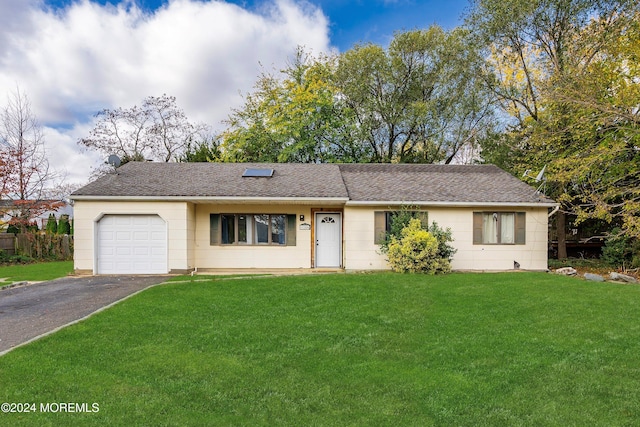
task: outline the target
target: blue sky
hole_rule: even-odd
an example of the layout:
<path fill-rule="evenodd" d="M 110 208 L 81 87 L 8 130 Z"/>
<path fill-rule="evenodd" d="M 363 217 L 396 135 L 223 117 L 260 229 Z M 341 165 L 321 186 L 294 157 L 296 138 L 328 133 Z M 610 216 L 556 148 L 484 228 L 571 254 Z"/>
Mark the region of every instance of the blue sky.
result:
<path fill-rule="evenodd" d="M 307 0 L 312 4 L 320 8 L 329 19 L 329 33 L 332 44 L 342 51 L 349 49 L 356 43 L 367 42 L 385 45 L 395 31 L 410 30 L 418 28 L 425 28 L 432 24 L 437 24 L 449 30 L 462 22 L 462 15 L 469 4 L 469 0 Z M 249 10 L 258 10 L 265 0 L 226 0 L 226 2 L 235 4 Z M 149 11 L 153 11 L 166 4 L 169 0 L 137 0 L 137 4 L 142 8 Z M 54 7 L 64 7 L 76 0 L 46 0 L 47 4 Z M 118 0 L 94 0 L 100 4 L 117 4 Z"/>
<path fill-rule="evenodd" d="M 386 46 L 396 31 L 424 29 L 435 23 L 449 30 L 461 23 L 461 16 L 468 5 L 467 0 L 357 0 L 353 1 L 333 0 L 136 0 L 0 0 L 0 107 L 4 106 L 6 98 L 18 88 L 29 97 L 33 111 L 43 126 L 51 164 L 67 173 L 69 182 L 82 184 L 88 180 L 92 168 L 105 161 L 95 153 L 84 151 L 77 144 L 78 139 L 88 136 L 95 123 L 94 113 L 106 108 L 130 108 L 149 96 L 173 95 L 191 121 L 209 124 L 213 133 L 220 131 L 232 109 L 242 106 L 244 95 L 251 92 L 258 76 L 265 72 L 273 73 L 284 68 L 300 45 L 313 55 L 346 51 L 357 43 L 368 42 Z"/>

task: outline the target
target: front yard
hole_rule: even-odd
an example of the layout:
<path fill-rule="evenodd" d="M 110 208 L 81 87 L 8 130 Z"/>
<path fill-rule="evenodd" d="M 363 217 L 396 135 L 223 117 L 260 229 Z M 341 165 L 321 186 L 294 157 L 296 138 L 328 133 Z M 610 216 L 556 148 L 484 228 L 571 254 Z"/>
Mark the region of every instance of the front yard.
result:
<path fill-rule="evenodd" d="M 28 264 L 22 264 L 4 265 L 0 266 L 0 281 L 0 289 L 4 285 L 21 281 L 45 281 L 67 276 L 73 272 L 73 261 L 56 261 L 52 262 L 36 262 Z"/>
<path fill-rule="evenodd" d="M 504 273 L 437 276 L 384 274 L 263 277 L 167 284 L 150 289 L 76 325 L 0 357 L 0 402 L 36 403 L 35 413 L 0 413 L 0 424 L 21 425 L 468 425 L 608 425 L 634 425 L 640 412 L 640 287 L 607 283 L 593 283 L 541 273 Z M 83 411 L 71 413 L 40 404 L 75 403 Z"/>

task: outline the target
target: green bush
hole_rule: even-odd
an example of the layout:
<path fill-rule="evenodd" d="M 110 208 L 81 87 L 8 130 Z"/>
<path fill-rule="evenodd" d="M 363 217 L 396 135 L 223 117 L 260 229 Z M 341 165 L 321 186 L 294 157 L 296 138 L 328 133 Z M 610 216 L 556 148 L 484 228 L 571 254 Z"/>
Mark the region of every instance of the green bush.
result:
<path fill-rule="evenodd" d="M 409 220 L 408 225 L 401 230 L 401 239 L 391 236 L 387 253 L 390 265 L 394 271 L 399 272 L 424 273 L 433 274 L 451 272 L 450 259 L 439 257 L 439 242 L 437 238 L 423 227 L 419 219 L 415 218 Z"/>
<path fill-rule="evenodd" d="M 438 257 L 447 260 L 450 264 L 454 254 L 458 251 L 449 243 L 453 241 L 451 229 L 447 228 L 445 231 L 439 227 L 436 222 L 432 222 L 432 224 L 428 227 L 428 231 L 437 239 L 438 243 Z"/>
<path fill-rule="evenodd" d="M 621 232 L 620 228 L 615 228 L 607 239 L 602 249 L 602 260 L 612 267 L 627 267 L 635 268 L 640 267 L 640 243 L 637 239 L 629 237 Z"/>
<path fill-rule="evenodd" d="M 9 257 L 9 263 L 20 264 L 27 264 L 35 262 L 36 261 L 32 258 L 27 256 L 21 255 L 16 255 Z"/>
<path fill-rule="evenodd" d="M 58 224 L 55 215 L 52 213 L 50 213 L 46 225 L 45 230 L 47 234 L 56 234 L 58 230 Z"/>
<path fill-rule="evenodd" d="M 63 214 L 60 218 L 58 225 L 57 233 L 61 235 L 66 235 L 64 234 L 70 235 L 71 233 L 71 228 L 69 220 L 69 216 L 67 214 Z"/>

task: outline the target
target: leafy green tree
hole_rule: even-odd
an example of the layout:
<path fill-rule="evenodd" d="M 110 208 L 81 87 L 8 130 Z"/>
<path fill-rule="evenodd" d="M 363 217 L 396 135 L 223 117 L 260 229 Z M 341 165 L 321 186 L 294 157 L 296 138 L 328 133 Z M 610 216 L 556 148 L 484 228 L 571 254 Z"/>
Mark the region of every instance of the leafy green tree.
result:
<path fill-rule="evenodd" d="M 211 141 L 203 140 L 193 143 L 189 142 L 183 155 L 180 156 L 179 161 L 182 162 L 213 162 L 220 161 L 222 157 L 218 140 L 212 138 Z"/>
<path fill-rule="evenodd" d="M 45 230 L 47 234 L 56 234 L 58 229 L 58 224 L 55 215 L 52 213 L 50 213 L 46 224 Z"/>
<path fill-rule="evenodd" d="M 69 219 L 69 217 L 66 213 L 60 216 L 60 217 L 58 225 L 57 233 L 61 235 L 70 235 L 71 233 L 71 227 Z"/>
<path fill-rule="evenodd" d="M 504 119 L 501 132 L 482 142 L 482 155 L 485 161 L 491 161 L 519 176 L 527 169 L 540 169 L 547 164 L 547 194 L 561 202 L 562 208 L 558 214 L 559 257 L 566 257 L 566 249 L 562 246 L 564 212 L 577 215 L 577 224 L 589 218 L 611 221 L 617 216 L 626 224 L 637 223 L 638 211 L 623 218 L 623 212 L 633 208 L 637 195 L 631 188 L 637 188 L 637 161 L 633 159 L 637 144 L 632 142 L 633 135 L 624 132 L 619 125 L 629 122 L 629 111 L 637 111 L 638 101 L 631 96 L 638 90 L 628 88 L 638 85 L 637 67 L 624 65 L 637 63 L 637 53 L 630 54 L 637 45 L 637 3 L 626 0 L 506 0 L 477 0 L 467 22 L 479 45 L 484 45 L 487 60 L 481 71 L 487 87 L 493 94 Z M 628 98 L 623 102 L 625 113 L 614 118 L 604 111 L 611 112 L 614 98 L 623 94 Z M 616 52 L 629 45 L 626 58 L 622 59 Z M 627 225 L 626 230 L 632 233 L 634 225 Z"/>
<path fill-rule="evenodd" d="M 468 45 L 469 34 L 462 28 L 448 33 L 435 26 L 427 30 L 397 33 L 388 49 L 372 44 L 358 46 L 336 57 L 313 58 L 299 50 L 292 64 L 278 76 L 263 74 L 259 79 L 254 92 L 247 95 L 243 107 L 234 110 L 227 121 L 228 128 L 223 134 L 223 156 L 226 161 L 314 162 L 410 162 L 414 163 L 451 162 L 455 159 L 466 161 L 474 154 L 471 149 L 492 127 L 491 115 L 493 108 L 485 100 L 485 88 L 472 72 L 481 58 Z"/>
<path fill-rule="evenodd" d="M 426 30 L 418 30 L 396 34 L 387 50 L 379 46 L 371 44 L 357 46 L 341 55 L 336 75 L 337 83 L 344 101 L 356 120 L 357 137 L 370 153 L 370 157 L 362 161 L 381 162 L 410 162 L 423 163 L 442 162 L 449 163 L 484 132 L 491 122 L 490 117 L 491 110 L 481 94 L 483 88 L 471 72 L 479 59 L 468 45 L 468 35 L 462 28 L 448 33 L 435 25 Z"/>
<path fill-rule="evenodd" d="M 264 74 L 259 78 L 254 91 L 246 96 L 244 106 L 233 111 L 227 121 L 228 129 L 222 134 L 223 144 L 223 157 L 224 161 L 297 162 L 312 162 L 357 161 L 362 155 L 353 143 L 352 127 L 340 102 L 337 89 L 331 82 L 336 59 L 329 57 L 313 58 L 299 48 L 291 66 L 281 71 L 279 76 Z"/>

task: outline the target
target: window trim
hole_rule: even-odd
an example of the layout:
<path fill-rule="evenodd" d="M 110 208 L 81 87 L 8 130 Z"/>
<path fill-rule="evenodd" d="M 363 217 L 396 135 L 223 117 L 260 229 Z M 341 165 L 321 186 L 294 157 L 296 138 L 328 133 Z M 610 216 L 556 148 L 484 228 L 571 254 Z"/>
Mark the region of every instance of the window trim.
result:
<path fill-rule="evenodd" d="M 210 213 L 210 246 L 224 246 L 273 247 L 296 246 L 296 228 L 297 214 L 271 213 Z M 238 242 L 239 232 L 238 221 L 240 216 L 254 216 L 257 215 L 264 215 L 268 216 L 268 243 L 255 243 L 255 235 L 251 242 Z M 284 233 L 284 244 L 273 242 L 272 225 L 273 223 L 272 216 L 285 216 Z M 234 221 L 233 225 L 234 229 L 234 239 L 233 243 L 222 243 L 222 216 L 233 217 Z"/>
<path fill-rule="evenodd" d="M 517 245 L 526 245 L 526 212 L 510 211 L 478 211 L 473 213 L 473 244 L 476 245 L 502 246 Z M 496 214 L 498 215 L 507 214 L 514 214 L 514 243 L 501 243 L 500 227 L 498 227 L 498 242 L 494 243 L 487 243 L 483 242 L 483 217 L 486 215 L 492 215 Z"/>

